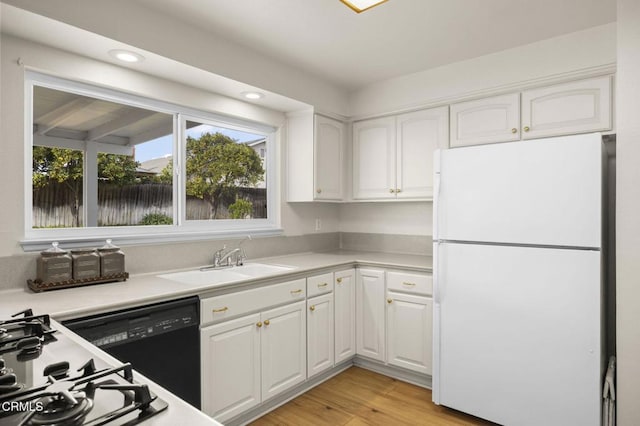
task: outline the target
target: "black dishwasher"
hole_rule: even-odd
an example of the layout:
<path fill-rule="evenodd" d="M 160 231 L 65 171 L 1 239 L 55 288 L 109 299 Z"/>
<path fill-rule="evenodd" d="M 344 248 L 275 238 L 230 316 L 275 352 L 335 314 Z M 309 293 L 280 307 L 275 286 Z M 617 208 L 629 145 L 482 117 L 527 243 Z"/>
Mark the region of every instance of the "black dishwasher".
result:
<path fill-rule="evenodd" d="M 200 387 L 199 298 L 193 297 L 183 299 L 82 318 L 62 322 L 65 326 L 119 360 L 131 363 L 133 368 L 199 409 L 201 408 Z"/>

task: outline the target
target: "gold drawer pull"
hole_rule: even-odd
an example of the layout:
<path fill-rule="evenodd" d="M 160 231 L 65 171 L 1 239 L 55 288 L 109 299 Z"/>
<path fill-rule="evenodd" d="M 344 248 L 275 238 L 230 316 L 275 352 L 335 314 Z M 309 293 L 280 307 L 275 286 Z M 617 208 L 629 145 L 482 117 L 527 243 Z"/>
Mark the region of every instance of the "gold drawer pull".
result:
<path fill-rule="evenodd" d="M 342 278 L 337 278 L 336 280 L 338 284 L 342 283 Z"/>
<path fill-rule="evenodd" d="M 310 311 L 314 311 L 315 310 L 315 306 L 313 305 L 309 307 Z"/>
<path fill-rule="evenodd" d="M 293 290 L 289 292 L 292 294 L 298 294 L 302 293 L 302 289 L 296 289 L 298 290 Z"/>
<path fill-rule="evenodd" d="M 321 287 L 325 287 L 329 284 L 327 283 L 321 283 L 323 284 L 318 284 L 319 289 Z"/>
<path fill-rule="evenodd" d="M 265 320 L 264 323 L 265 327 L 266 326 L 270 325 L 270 321 L 269 320 Z"/>
<path fill-rule="evenodd" d="M 393 302 L 393 299 L 389 299 L 391 298 L 387 299 L 387 303 L 390 304 Z"/>
<path fill-rule="evenodd" d="M 214 313 L 218 313 L 227 311 L 229 308 L 225 306 L 225 307 L 218 309 L 213 309 L 212 312 Z"/>
<path fill-rule="evenodd" d="M 401 284 L 408 286 L 416 286 L 416 283 L 408 282 L 404 282 Z"/>
<path fill-rule="evenodd" d="M 262 327 L 263 323 L 262 325 L 262 322 L 259 322 L 255 325 L 259 328 Z"/>

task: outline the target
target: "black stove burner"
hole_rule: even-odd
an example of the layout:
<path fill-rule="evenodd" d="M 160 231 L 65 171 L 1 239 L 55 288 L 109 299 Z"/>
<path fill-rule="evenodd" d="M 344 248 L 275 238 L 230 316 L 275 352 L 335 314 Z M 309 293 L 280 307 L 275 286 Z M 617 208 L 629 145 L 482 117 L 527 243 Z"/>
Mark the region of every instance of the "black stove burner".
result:
<path fill-rule="evenodd" d="M 74 403 L 70 401 L 63 395 L 48 396 L 36 401 L 36 406 L 42 406 L 42 411 L 33 411 L 33 414 L 24 419 L 21 425 L 67 425 L 71 426 L 76 425 L 81 425 L 89 412 L 93 407 L 93 401 L 82 393 L 73 396 Z"/>
<path fill-rule="evenodd" d="M 41 355 L 42 345 L 56 339 L 52 336 L 55 330 L 50 327 L 50 317 L 46 315 L 33 316 L 32 310 L 28 309 L 12 316 L 12 320 L 0 321 L 0 354 L 16 351 L 18 351 L 23 360 L 33 359 Z"/>

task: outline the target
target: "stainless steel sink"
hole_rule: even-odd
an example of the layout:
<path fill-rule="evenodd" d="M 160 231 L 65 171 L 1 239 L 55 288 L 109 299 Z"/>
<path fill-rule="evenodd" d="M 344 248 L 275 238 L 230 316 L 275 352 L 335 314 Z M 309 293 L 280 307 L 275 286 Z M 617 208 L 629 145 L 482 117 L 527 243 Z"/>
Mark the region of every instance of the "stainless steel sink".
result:
<path fill-rule="evenodd" d="M 256 263 L 248 263 L 242 266 L 235 266 L 230 268 L 218 269 L 202 269 L 158 275 L 158 277 L 177 282 L 194 285 L 210 285 L 223 284 L 252 279 L 256 279 L 288 271 L 294 269 L 293 267 Z"/>

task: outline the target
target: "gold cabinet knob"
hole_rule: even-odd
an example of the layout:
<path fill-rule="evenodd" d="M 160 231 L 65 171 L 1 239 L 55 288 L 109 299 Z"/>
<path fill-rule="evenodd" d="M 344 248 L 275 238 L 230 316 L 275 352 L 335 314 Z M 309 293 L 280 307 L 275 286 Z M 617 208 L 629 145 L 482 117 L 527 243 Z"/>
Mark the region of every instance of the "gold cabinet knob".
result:
<path fill-rule="evenodd" d="M 342 278 L 337 278 L 336 281 L 338 284 L 342 283 Z"/>
<path fill-rule="evenodd" d="M 390 194 L 391 193 L 395 193 L 395 190 L 393 189 L 389 189 Z"/>
<path fill-rule="evenodd" d="M 387 300 L 388 305 L 389 303 L 390 305 L 393 301 L 393 299 L 389 298 Z"/>
<path fill-rule="evenodd" d="M 269 320 L 265 320 L 264 323 L 265 327 L 266 326 L 270 325 L 270 321 Z"/>
<path fill-rule="evenodd" d="M 516 128 L 512 128 L 511 131 L 513 134 L 517 133 L 517 129 Z"/>
<path fill-rule="evenodd" d="M 263 323 L 262 325 L 262 322 L 259 322 L 255 325 L 259 328 L 262 327 Z"/>
<path fill-rule="evenodd" d="M 315 310 L 315 306 L 313 305 L 309 307 L 310 311 L 314 311 Z"/>
<path fill-rule="evenodd" d="M 526 126 L 522 129 L 526 132 L 529 132 L 530 131 L 530 127 Z"/>
<path fill-rule="evenodd" d="M 319 187 L 316 191 L 319 195 L 322 191 Z"/>
<path fill-rule="evenodd" d="M 399 193 L 403 191 L 400 189 L 396 189 L 396 191 L 394 192 Z"/>

